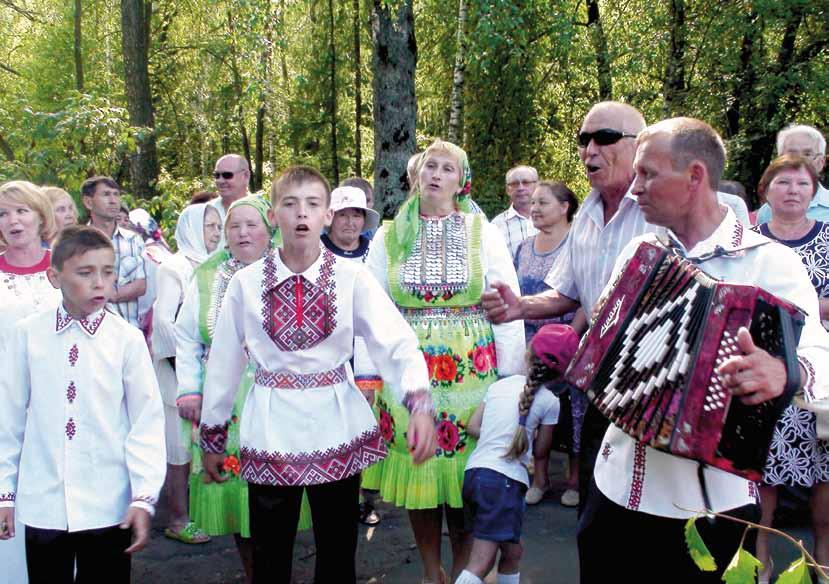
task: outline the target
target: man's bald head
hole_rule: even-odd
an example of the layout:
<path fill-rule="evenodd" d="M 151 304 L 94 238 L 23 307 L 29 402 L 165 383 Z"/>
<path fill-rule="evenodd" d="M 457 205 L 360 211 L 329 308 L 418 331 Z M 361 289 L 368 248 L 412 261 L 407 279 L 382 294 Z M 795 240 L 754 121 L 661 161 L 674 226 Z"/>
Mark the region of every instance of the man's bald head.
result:
<path fill-rule="evenodd" d="M 223 204 L 226 208 L 233 202 L 243 197 L 247 194 L 248 182 L 250 178 L 249 164 L 245 158 L 237 154 L 228 154 L 219 158 L 214 169 L 214 177 L 217 189 L 222 199 Z"/>
<path fill-rule="evenodd" d="M 586 122 L 591 116 L 600 114 L 604 117 L 617 120 L 618 122 L 616 129 L 626 133 L 637 134 L 647 126 L 645 119 L 642 113 L 632 106 L 625 103 L 613 101 L 606 101 L 595 104 L 590 110 L 585 118 Z"/>

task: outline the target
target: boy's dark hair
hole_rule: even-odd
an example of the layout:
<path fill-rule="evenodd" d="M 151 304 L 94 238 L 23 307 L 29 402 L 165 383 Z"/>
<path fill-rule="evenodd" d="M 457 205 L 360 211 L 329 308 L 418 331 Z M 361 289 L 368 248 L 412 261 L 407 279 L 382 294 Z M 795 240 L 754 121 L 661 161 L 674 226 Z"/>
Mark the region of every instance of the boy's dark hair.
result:
<path fill-rule="evenodd" d="M 96 228 L 82 225 L 73 225 L 65 228 L 60 232 L 51 252 L 51 266 L 58 271 L 62 270 L 64 263 L 71 258 L 92 250 L 107 249 L 114 251 L 111 241 L 103 232 Z"/>
<path fill-rule="evenodd" d="M 311 182 L 317 182 L 323 186 L 326 194 L 326 207 L 330 206 L 330 194 L 331 190 L 330 185 L 326 178 L 315 168 L 308 166 L 298 165 L 287 168 L 273 183 L 271 189 L 271 203 L 273 207 L 277 206 L 279 201 L 290 186 Z"/>
<path fill-rule="evenodd" d="M 120 187 L 115 180 L 107 176 L 93 176 L 84 181 L 81 187 L 81 192 L 82 196 L 87 196 L 92 197 L 94 194 L 98 184 L 104 184 L 108 187 L 120 190 Z"/>

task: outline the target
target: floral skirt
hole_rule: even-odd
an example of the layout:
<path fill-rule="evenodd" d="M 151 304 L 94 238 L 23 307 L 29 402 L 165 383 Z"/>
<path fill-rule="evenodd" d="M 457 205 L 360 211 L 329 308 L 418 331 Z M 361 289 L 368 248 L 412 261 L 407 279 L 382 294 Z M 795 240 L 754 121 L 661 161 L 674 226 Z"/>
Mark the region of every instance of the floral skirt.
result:
<path fill-rule="evenodd" d="M 229 421 L 224 470 L 229 479 L 222 483 L 206 483 L 199 440 L 198 427 L 193 428 L 191 422 L 184 420 L 191 437 L 192 462 L 191 462 L 189 510 L 191 520 L 208 535 L 216 536 L 240 533 L 242 537 L 250 537 L 250 529 L 247 482 L 241 479 L 239 425 L 240 415 L 249 391 L 253 385 L 253 369 L 249 366 L 245 371 L 234 401 L 231 417 Z M 299 524 L 299 529 L 305 530 L 311 527 L 311 518 L 307 495 L 303 495 Z"/>
<path fill-rule="evenodd" d="M 432 396 L 437 416 L 437 449 L 434 457 L 420 465 L 414 465 L 407 447 L 406 434 L 409 418 L 407 410 L 382 390 L 377 396 L 375 408 L 382 434 L 389 450 L 387 459 L 363 471 L 363 488 L 379 489 L 384 500 L 409 509 L 430 509 L 445 504 L 457 508 L 462 507 L 462 485 L 466 463 L 476 441 L 466 434 L 466 424 L 482 400 L 487 389 L 497 378 L 497 362 L 492 328 L 479 307 L 463 308 L 402 309 L 402 313 L 417 334 L 430 376 Z"/>
<path fill-rule="evenodd" d="M 784 485 L 810 487 L 817 483 L 829 482 L 829 442 L 817 438 L 815 413 L 790 404 L 786 409 L 776 425 L 770 446 L 769 455 L 764 473 L 763 484 L 771 486 Z"/>

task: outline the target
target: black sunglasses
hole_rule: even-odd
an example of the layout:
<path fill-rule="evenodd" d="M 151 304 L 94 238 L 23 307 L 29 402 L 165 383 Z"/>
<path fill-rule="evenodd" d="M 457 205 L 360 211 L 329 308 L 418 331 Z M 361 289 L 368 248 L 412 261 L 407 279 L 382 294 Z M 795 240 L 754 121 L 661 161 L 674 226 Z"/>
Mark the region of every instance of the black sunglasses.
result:
<path fill-rule="evenodd" d="M 214 172 L 213 175 L 214 179 L 218 179 L 221 178 L 227 180 L 228 180 L 232 179 L 235 175 L 235 173 L 230 171 L 226 171 L 222 172 Z"/>
<path fill-rule="evenodd" d="M 608 128 L 604 128 L 593 132 L 582 132 L 578 134 L 577 139 L 579 147 L 587 147 L 592 140 L 598 145 L 602 146 L 611 145 L 616 143 L 623 138 L 636 138 L 636 134 L 629 134 L 616 130 Z"/>

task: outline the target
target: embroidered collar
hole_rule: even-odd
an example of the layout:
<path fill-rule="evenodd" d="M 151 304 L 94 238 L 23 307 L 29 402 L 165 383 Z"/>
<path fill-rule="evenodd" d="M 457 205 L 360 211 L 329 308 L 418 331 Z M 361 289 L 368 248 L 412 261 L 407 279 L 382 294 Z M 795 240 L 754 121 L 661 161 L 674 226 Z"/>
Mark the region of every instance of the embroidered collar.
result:
<path fill-rule="evenodd" d="M 672 231 L 661 227 L 657 236 L 662 243 L 675 250 L 681 255 L 698 263 L 719 257 L 728 258 L 743 257 L 748 250 L 767 244 L 769 240 L 751 231 L 745 229 L 743 225 L 736 217 L 732 209 L 728 206 L 725 216 L 720 224 L 708 238 L 699 242 L 691 249 L 687 250 Z"/>
<path fill-rule="evenodd" d="M 269 251 L 265 257 L 263 268 L 265 277 L 263 283 L 265 291 L 273 290 L 283 281 L 294 276 L 301 276 L 310 282 L 315 282 L 319 281 L 324 272 L 330 271 L 330 268 L 335 261 L 336 257 L 333 253 L 320 242 L 320 253 L 318 257 L 304 272 L 297 274 L 287 267 L 282 260 L 279 252 L 280 248 L 275 248 Z"/>
<path fill-rule="evenodd" d="M 62 303 L 56 310 L 56 333 L 60 333 L 67 329 L 75 321 L 81 329 L 87 333 L 90 337 L 94 337 L 99 330 L 107 311 L 102 309 L 84 318 L 78 320 L 71 316 L 65 309 Z"/>

